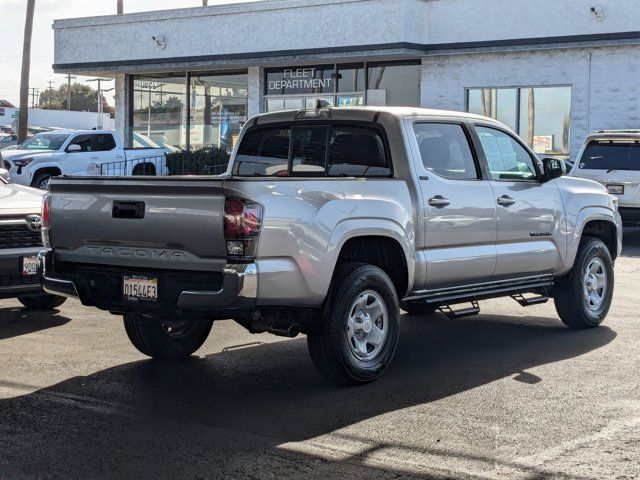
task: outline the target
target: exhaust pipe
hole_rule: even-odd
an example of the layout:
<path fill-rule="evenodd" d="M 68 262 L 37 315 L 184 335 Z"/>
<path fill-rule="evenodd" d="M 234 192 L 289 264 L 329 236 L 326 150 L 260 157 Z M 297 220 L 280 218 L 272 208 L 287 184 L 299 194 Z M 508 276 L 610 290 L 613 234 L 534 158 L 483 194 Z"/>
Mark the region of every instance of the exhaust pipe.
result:
<path fill-rule="evenodd" d="M 289 338 L 293 338 L 297 337 L 300 333 L 301 329 L 299 323 L 283 323 L 273 322 L 269 327 L 268 332 L 275 335 Z"/>

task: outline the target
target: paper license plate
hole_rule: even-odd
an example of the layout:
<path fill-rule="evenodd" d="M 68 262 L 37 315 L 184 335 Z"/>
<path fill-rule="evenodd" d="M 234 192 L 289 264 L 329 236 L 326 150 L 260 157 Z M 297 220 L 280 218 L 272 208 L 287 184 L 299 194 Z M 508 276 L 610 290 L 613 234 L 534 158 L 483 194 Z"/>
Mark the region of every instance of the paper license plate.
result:
<path fill-rule="evenodd" d="M 158 299 L 158 281 L 157 277 L 152 277 L 135 275 L 133 276 L 125 276 L 123 279 L 123 295 L 126 300 L 132 302 L 156 302 Z"/>
<path fill-rule="evenodd" d="M 37 256 L 32 256 L 30 257 L 23 257 L 22 262 L 22 270 L 23 276 L 31 276 L 37 274 Z"/>
<path fill-rule="evenodd" d="M 607 185 L 607 189 L 610 194 L 623 195 L 624 193 L 624 185 Z"/>

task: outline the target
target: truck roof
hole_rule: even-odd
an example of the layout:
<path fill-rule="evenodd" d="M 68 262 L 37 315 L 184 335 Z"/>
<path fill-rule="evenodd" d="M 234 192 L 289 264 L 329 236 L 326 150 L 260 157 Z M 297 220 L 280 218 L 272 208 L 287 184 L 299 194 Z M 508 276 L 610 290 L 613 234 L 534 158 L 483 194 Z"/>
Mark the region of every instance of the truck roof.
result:
<path fill-rule="evenodd" d="M 586 137 L 585 142 L 589 142 L 590 140 L 605 139 L 616 139 L 621 140 L 623 139 L 640 141 L 640 129 L 621 129 L 619 130 L 599 130 L 595 132 L 590 134 Z"/>
<path fill-rule="evenodd" d="M 108 133 L 115 134 L 115 131 L 111 130 L 90 130 L 84 129 L 86 130 L 66 129 L 57 129 L 54 130 L 39 132 L 45 134 L 51 133 L 58 134 L 89 134 L 104 133 Z"/>
<path fill-rule="evenodd" d="M 359 107 L 339 107 L 323 106 L 317 109 L 287 110 L 262 114 L 252 119 L 248 123 L 255 122 L 259 123 L 268 122 L 289 121 L 294 119 L 313 118 L 315 112 L 319 112 L 321 117 L 322 112 L 329 112 L 329 116 L 334 119 L 344 120 L 367 121 L 371 121 L 372 117 L 379 113 L 383 113 L 400 118 L 415 116 L 446 117 L 458 117 L 462 119 L 474 119 L 481 120 L 502 125 L 501 123 L 491 118 L 466 112 L 410 107 L 390 107 L 386 106 L 382 107 L 367 106 Z"/>

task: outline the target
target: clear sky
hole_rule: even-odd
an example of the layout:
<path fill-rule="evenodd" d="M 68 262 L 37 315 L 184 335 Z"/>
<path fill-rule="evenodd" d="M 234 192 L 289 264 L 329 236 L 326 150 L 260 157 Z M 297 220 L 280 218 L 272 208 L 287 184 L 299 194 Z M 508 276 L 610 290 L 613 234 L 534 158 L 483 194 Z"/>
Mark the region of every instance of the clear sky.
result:
<path fill-rule="evenodd" d="M 47 81 L 55 81 L 54 88 L 67 81 L 63 75 L 55 75 L 51 67 L 54 59 L 54 48 L 52 24 L 54 19 L 116 14 L 116 0 L 36 0 L 32 42 L 30 86 L 43 90 L 49 87 Z M 18 106 L 23 34 L 27 0 L 0 0 L 0 99 L 8 100 Z M 192 7 L 202 6 L 202 0 L 124 0 L 124 13 L 144 11 Z M 244 2 L 253 0 L 209 0 L 209 5 Z M 109 103 L 113 104 L 112 91 L 109 99 Z M 82 81 L 84 77 L 79 77 L 76 81 Z M 96 88 L 95 81 L 92 86 Z M 112 84 L 105 87 L 109 88 Z"/>

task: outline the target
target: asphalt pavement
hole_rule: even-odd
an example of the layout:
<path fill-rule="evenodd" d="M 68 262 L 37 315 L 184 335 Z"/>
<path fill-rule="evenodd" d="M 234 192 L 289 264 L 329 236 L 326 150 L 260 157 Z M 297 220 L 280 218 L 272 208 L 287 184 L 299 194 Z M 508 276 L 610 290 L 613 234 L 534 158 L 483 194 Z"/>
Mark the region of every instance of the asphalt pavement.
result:
<path fill-rule="evenodd" d="M 616 265 L 615 302 L 603 327 L 587 331 L 571 331 L 558 321 L 552 303 L 524 309 L 509 298 L 482 302 L 480 316 L 450 321 L 440 314 L 423 317 L 403 315 L 399 349 L 391 368 L 380 381 L 359 388 L 338 388 L 326 382 L 313 368 L 303 336 L 289 341 L 268 335 L 252 335 L 231 321 L 217 322 L 206 344 L 189 360 L 176 363 L 147 360 L 128 343 L 121 319 L 70 300 L 55 313 L 28 313 L 15 300 L 0 300 L 0 479 L 39 478 L 270 479 L 350 478 L 597 479 L 636 479 L 640 477 L 640 321 L 638 301 L 640 289 L 640 229 L 625 234 L 626 249 Z"/>

